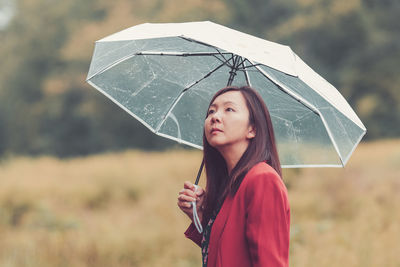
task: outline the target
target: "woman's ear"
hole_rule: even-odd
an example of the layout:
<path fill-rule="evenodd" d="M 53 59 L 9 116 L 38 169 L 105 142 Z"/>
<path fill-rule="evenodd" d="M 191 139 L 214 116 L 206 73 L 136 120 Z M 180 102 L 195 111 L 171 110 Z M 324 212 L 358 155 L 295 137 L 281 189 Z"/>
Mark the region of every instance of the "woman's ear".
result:
<path fill-rule="evenodd" d="M 246 136 L 247 139 L 251 139 L 255 137 L 256 135 L 256 129 L 251 125 L 250 127 L 249 125 L 249 130 Z"/>

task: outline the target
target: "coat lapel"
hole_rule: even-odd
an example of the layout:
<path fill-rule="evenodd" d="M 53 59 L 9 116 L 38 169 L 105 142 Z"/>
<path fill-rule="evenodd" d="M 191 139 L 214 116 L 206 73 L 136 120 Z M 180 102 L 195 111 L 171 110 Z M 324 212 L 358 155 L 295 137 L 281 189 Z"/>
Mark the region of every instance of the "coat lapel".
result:
<path fill-rule="evenodd" d="M 224 201 L 224 202 L 213 224 L 211 231 L 209 245 L 208 264 L 206 264 L 210 267 L 218 266 L 217 265 L 217 258 L 219 243 L 219 241 L 225 228 L 226 222 L 232 206 L 233 199 L 229 194 Z"/>

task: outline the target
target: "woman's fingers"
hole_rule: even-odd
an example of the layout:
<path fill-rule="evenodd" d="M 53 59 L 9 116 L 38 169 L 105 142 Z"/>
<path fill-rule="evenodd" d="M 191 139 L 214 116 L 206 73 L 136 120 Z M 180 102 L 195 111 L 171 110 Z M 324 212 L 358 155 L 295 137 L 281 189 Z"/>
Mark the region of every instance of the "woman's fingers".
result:
<path fill-rule="evenodd" d="M 205 191 L 199 186 L 198 187 L 195 193 L 196 193 L 196 195 L 200 197 L 201 195 L 202 197 Z"/>
<path fill-rule="evenodd" d="M 197 200 L 196 198 L 182 194 L 181 193 L 178 197 L 178 200 L 183 201 L 192 202 Z"/>
<path fill-rule="evenodd" d="M 193 210 L 192 206 L 192 202 L 196 202 L 197 211 L 200 217 L 202 216 L 202 208 L 205 195 L 205 191 L 200 187 L 198 185 L 196 190 L 196 187 L 190 181 L 186 181 L 185 183 L 184 181 L 184 187 L 183 189 L 179 191 L 177 204 L 181 210 L 185 213 L 193 220 L 192 215 Z"/>
<path fill-rule="evenodd" d="M 185 181 L 184 183 L 184 187 L 185 189 L 189 189 L 193 191 L 195 190 L 195 188 L 194 184 L 189 181 Z"/>
<path fill-rule="evenodd" d="M 197 186 L 197 190 L 194 185 L 195 184 L 193 184 L 189 181 L 185 181 L 184 184 L 184 189 L 188 189 L 196 193 L 197 196 L 199 196 L 203 195 L 205 191 L 199 186 Z"/>
<path fill-rule="evenodd" d="M 197 199 L 197 195 L 192 190 L 188 189 L 181 189 L 183 190 L 179 191 L 179 195 L 183 195 L 181 194 L 188 196 L 193 197 L 191 198 Z"/>
<path fill-rule="evenodd" d="M 193 209 L 192 208 L 191 202 L 182 201 L 178 201 L 178 203 L 177 203 L 180 208 L 185 212 L 189 212 Z"/>

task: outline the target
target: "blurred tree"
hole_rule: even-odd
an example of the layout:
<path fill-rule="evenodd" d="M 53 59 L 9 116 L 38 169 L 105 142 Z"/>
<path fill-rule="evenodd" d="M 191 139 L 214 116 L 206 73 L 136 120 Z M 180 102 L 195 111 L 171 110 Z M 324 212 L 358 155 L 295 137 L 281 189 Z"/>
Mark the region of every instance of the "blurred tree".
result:
<path fill-rule="evenodd" d="M 156 14 L 162 14 L 167 21 L 177 17 L 184 17 L 188 14 L 196 14 L 200 17 L 211 14 L 221 9 L 216 1 L 207 1 L 211 4 L 200 8 L 198 2 L 191 0 L 182 2 L 178 10 L 168 2 L 135 0 L 137 1 L 119 0 L 114 2 L 89 0 L 84 2 L 75 0 L 61 2 L 52 0 L 16 0 L 16 14 L 0 36 L 1 41 L 0 56 L 5 59 L 0 67 L 0 106 L 5 115 L 0 118 L 2 141 L 0 147 L 4 152 L 36 154 L 45 153 L 61 156 L 79 155 L 113 149 L 125 149 L 131 147 L 150 149 L 167 148 L 176 143 L 155 135 L 125 112 L 85 83 L 85 79 L 92 53 L 94 40 L 131 25 L 144 22 Z M 209 8 L 215 11 L 208 12 Z"/>
<path fill-rule="evenodd" d="M 47 75 L 53 71 L 60 68 L 62 64 L 57 52 L 62 46 L 67 36 L 66 17 L 62 11 L 66 6 L 52 1 L 39 1 L 32 3 L 32 1 L 18 1 L 18 7 L 14 18 L 5 31 L 5 48 L 0 51 L 2 58 L 8 58 L 6 64 L 2 65 L 2 72 L 6 73 L 1 80 L 2 88 L 5 92 L 1 100 L 6 113 L 10 114 L 8 115 L 6 124 L 7 126 L 6 132 L 9 137 L 8 150 L 20 153 L 33 153 L 37 152 L 32 145 L 32 141 L 38 137 L 38 124 L 41 114 L 37 108 L 44 96 L 41 87 L 42 84 Z M 41 14 L 40 18 L 35 14 Z"/>
<path fill-rule="evenodd" d="M 5 125 L 4 112 L 3 114 L 2 110 L 0 106 L 0 157 L 5 152 L 6 148 L 7 141 L 5 131 Z"/>
<path fill-rule="evenodd" d="M 287 20 L 295 14 L 297 6 L 292 0 L 250 0 L 246 1 L 236 0 L 226 0 L 226 6 L 230 9 L 231 15 L 230 25 L 234 28 L 245 32 L 251 34 L 262 37 L 265 35 L 268 30 Z"/>
<path fill-rule="evenodd" d="M 365 24 L 369 26 L 368 31 L 369 35 L 362 50 L 356 52 L 348 64 L 347 73 L 343 73 L 341 81 L 345 88 L 352 88 L 345 93 L 353 104 L 354 103 L 362 118 L 368 126 L 368 134 L 370 138 L 400 136 L 400 77 L 398 74 L 398 66 L 400 59 L 400 28 L 397 20 L 400 13 L 400 2 L 387 0 L 383 1 L 365 0 L 361 9 Z"/>

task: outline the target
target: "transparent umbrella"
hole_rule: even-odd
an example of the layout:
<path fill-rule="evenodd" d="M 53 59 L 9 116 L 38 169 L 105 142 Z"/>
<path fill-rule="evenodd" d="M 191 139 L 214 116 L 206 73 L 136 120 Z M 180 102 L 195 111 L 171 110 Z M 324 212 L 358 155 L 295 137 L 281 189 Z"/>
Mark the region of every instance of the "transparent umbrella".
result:
<path fill-rule="evenodd" d="M 196 148 L 202 149 L 203 124 L 210 99 L 216 91 L 228 85 L 250 85 L 260 92 L 270 112 L 275 132 L 280 159 L 283 167 L 340 167 L 345 165 L 353 151 L 365 133 L 366 129 L 351 107 L 337 90 L 300 59 L 289 47 L 252 36 L 211 22 L 140 24 L 104 38 L 96 42 L 87 82 L 105 95 L 155 133 L 162 136 Z"/>

